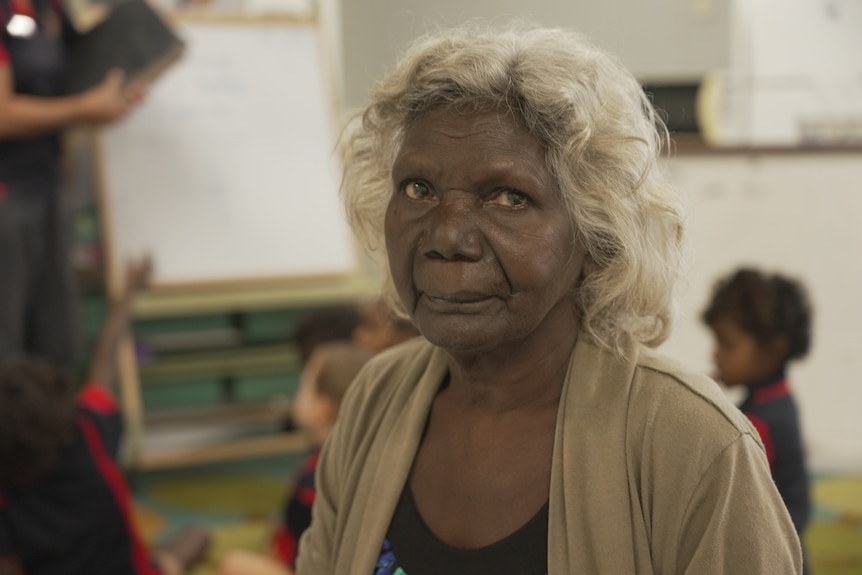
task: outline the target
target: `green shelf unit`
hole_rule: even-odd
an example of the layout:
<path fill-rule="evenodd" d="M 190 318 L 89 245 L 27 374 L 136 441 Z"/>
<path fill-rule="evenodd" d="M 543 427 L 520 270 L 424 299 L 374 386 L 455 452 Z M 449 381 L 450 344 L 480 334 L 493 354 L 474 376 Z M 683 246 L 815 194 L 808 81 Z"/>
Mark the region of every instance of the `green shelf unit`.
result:
<path fill-rule="evenodd" d="M 143 386 L 141 390 L 142 402 L 146 413 L 155 412 L 161 410 L 175 410 L 180 409 L 219 406 L 223 401 L 223 395 L 221 391 L 219 382 L 214 380 L 199 380 L 197 381 L 186 381 L 172 385 L 167 385 L 155 387 Z"/>
<path fill-rule="evenodd" d="M 293 344 L 280 344 L 242 347 L 235 349 L 229 349 L 167 355 L 154 359 L 151 364 L 142 363 L 139 370 L 141 381 L 145 386 L 209 378 L 220 379 L 267 375 L 278 373 L 291 373 L 299 370 L 300 366 L 299 356 Z"/>

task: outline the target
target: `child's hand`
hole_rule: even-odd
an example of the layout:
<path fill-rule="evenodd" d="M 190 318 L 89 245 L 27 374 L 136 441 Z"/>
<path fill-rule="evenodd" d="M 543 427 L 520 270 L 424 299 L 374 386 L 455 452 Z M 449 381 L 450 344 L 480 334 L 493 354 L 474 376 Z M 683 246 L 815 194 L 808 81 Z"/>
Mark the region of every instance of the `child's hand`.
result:
<path fill-rule="evenodd" d="M 153 263 L 150 255 L 146 255 L 138 259 L 130 261 L 127 265 L 124 286 L 124 290 L 127 295 L 131 296 L 148 286 L 152 275 Z"/>
<path fill-rule="evenodd" d="M 116 299 L 112 298 L 107 316 L 103 325 L 93 356 L 87 381 L 98 382 L 104 385 L 109 385 L 114 379 L 115 360 L 118 346 L 123 335 L 129 328 L 134 297 L 137 292 L 148 285 L 153 267 L 151 257 L 147 255 L 140 258 L 131 260 L 127 263 L 122 285 Z"/>

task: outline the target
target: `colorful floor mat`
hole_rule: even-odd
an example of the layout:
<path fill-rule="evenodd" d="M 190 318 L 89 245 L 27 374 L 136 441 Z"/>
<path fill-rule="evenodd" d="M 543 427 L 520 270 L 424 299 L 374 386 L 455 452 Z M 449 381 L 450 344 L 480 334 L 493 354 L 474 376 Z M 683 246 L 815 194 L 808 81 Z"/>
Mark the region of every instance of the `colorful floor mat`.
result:
<path fill-rule="evenodd" d="M 301 458 L 293 457 L 256 464 L 247 464 L 245 468 L 226 468 L 160 474 L 138 479 L 135 483 L 138 521 L 148 541 L 155 543 L 162 541 L 189 523 L 198 522 L 211 526 L 214 534 L 213 544 L 204 561 L 190 575 L 216 575 L 218 562 L 225 552 L 235 548 L 258 551 L 266 548 L 271 528 L 289 488 L 290 479 Z M 817 478 L 814 483 L 813 495 L 815 503 L 814 518 L 805 536 L 810 562 L 810 575 L 862 575 L 862 476 L 830 476 Z"/>
<path fill-rule="evenodd" d="M 253 462 L 209 468 L 152 474 L 134 478 L 133 487 L 135 493 L 137 521 L 146 540 L 154 546 L 167 540 L 185 526 L 195 523 L 207 524 L 213 530 L 213 543 L 203 562 L 191 571 L 189 575 L 216 575 L 218 561 L 228 550 L 235 549 L 261 551 L 266 550 L 271 531 L 290 489 L 291 479 L 302 456 L 291 456 L 260 462 Z"/>
<path fill-rule="evenodd" d="M 812 575 L 862 575 L 862 477 L 832 476 L 815 479 L 813 497 L 815 503 L 814 518 L 805 536 L 812 569 Z"/>

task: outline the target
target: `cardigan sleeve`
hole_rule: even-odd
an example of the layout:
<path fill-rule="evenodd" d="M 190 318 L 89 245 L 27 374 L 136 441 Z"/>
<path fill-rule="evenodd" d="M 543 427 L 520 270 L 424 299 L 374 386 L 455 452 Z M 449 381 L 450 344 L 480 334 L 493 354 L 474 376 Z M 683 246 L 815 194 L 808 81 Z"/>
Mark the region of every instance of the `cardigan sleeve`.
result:
<path fill-rule="evenodd" d="M 703 475 L 688 502 L 678 546 L 676 574 L 699 575 L 704 573 L 733 575 L 758 574 L 802 574 L 802 559 L 800 542 L 784 505 L 772 481 L 759 445 L 750 434 L 741 434 L 738 439 L 721 451 Z"/>
<path fill-rule="evenodd" d="M 297 561 L 298 575 L 331 575 L 335 573 L 373 573 L 394 510 L 407 478 L 420 441 L 431 404 L 448 367 L 443 354 L 426 342 L 415 340 L 383 352 L 366 364 L 348 390 L 340 409 L 335 428 L 322 449 L 316 479 L 317 494 L 312 510 L 312 523 L 300 539 Z"/>
<path fill-rule="evenodd" d="M 296 561 L 296 575 L 327 575 L 331 573 L 335 560 L 335 533 L 340 502 L 339 497 L 339 479 L 342 475 L 342 461 L 338 454 L 338 446 L 344 441 L 338 437 L 346 426 L 343 422 L 345 418 L 340 416 L 332 435 L 322 449 L 314 479 L 316 492 L 313 506 L 311 524 L 300 537 Z"/>
<path fill-rule="evenodd" d="M 345 481 L 357 450 L 355 443 L 361 424 L 361 407 L 364 397 L 362 392 L 365 383 L 371 378 L 367 365 L 357 376 L 346 392 L 334 429 L 321 450 L 314 479 L 316 493 L 311 512 L 311 523 L 299 539 L 296 561 L 296 575 L 330 575 L 334 572 L 343 522 L 339 520 L 339 514 L 349 502 L 342 502 Z"/>

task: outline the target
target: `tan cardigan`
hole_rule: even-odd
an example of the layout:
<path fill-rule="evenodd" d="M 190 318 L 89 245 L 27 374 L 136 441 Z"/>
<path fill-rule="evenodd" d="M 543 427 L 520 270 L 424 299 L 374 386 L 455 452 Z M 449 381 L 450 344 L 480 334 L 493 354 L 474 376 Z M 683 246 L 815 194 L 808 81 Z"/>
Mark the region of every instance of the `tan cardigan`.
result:
<path fill-rule="evenodd" d="M 645 348 L 633 345 L 623 359 L 581 338 L 573 352 L 557 418 L 550 490 L 548 575 L 801 574 L 801 553 L 797 535 L 772 480 L 759 438 L 748 422 L 709 378 L 692 374 Z M 317 491 L 312 524 L 300 541 L 298 575 L 372 575 L 390 520 L 409 473 L 434 398 L 447 371 L 447 354 L 420 339 L 383 353 L 365 368 L 348 394 L 333 435 L 324 448 L 316 477 Z"/>

